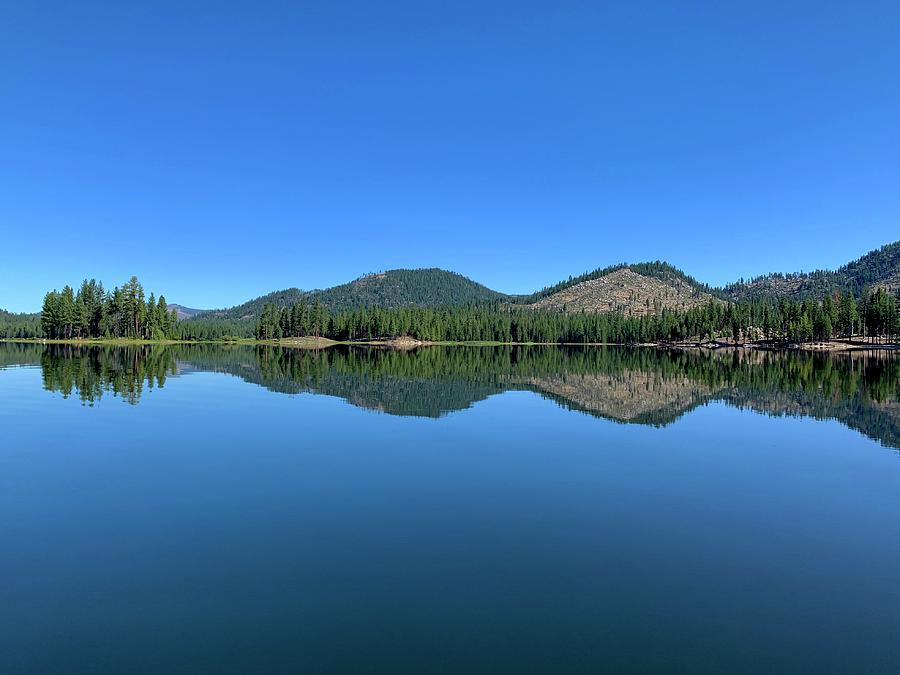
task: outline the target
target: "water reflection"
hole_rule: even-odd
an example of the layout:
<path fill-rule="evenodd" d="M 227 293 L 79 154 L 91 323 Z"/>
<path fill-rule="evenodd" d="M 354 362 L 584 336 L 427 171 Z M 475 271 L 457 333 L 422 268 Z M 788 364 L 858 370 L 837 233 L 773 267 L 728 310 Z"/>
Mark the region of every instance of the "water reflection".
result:
<path fill-rule="evenodd" d="M 615 421 L 659 426 L 669 424 L 696 407 L 715 400 L 766 414 L 835 419 L 891 447 L 900 448 L 900 358 L 884 352 L 857 352 L 849 354 L 782 353 L 753 351 L 712 352 L 611 348 L 505 347 L 433 347 L 410 351 L 339 347 L 322 350 L 216 345 L 178 345 L 146 347 L 78 347 L 66 345 L 0 345 L 0 366 L 39 364 L 45 389 L 81 399 L 88 406 L 110 393 L 136 405 L 146 390 L 165 386 L 166 378 L 194 371 L 223 372 L 276 392 L 322 394 L 341 397 L 354 405 L 391 414 L 433 417 L 468 408 L 489 396 L 509 390 L 530 390 L 568 408 Z"/>

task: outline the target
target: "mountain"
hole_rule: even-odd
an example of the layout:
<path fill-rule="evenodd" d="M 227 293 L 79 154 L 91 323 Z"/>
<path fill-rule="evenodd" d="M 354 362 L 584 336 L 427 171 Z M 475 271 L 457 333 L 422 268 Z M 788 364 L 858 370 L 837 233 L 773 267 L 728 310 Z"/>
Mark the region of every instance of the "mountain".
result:
<path fill-rule="evenodd" d="M 712 302 L 739 301 L 758 298 L 778 298 L 799 299 L 822 296 L 834 290 L 849 291 L 858 296 L 864 288 L 881 286 L 891 291 L 900 290 L 900 241 L 871 252 L 835 271 L 787 274 L 771 274 L 748 281 L 743 280 L 722 288 L 711 288 L 671 265 L 661 261 L 633 264 L 624 263 L 599 269 L 566 280 L 530 295 L 514 296 L 495 291 L 459 274 L 441 269 L 399 269 L 362 276 L 351 282 L 323 290 L 304 291 L 296 288 L 280 290 L 227 309 L 198 312 L 191 317 L 199 321 L 218 320 L 256 321 L 266 304 L 289 306 L 301 300 L 311 304 L 318 301 L 333 312 L 366 307 L 392 308 L 408 306 L 443 306 L 490 302 L 501 302 L 542 309 L 572 312 L 600 312 L 619 311 L 636 316 L 657 314 L 664 309 L 683 311 Z"/>
<path fill-rule="evenodd" d="M 309 293 L 296 288 L 289 288 L 264 295 L 228 309 L 208 310 L 195 315 L 192 319 L 199 320 L 214 320 L 218 319 L 255 321 L 262 313 L 264 307 L 269 304 L 280 306 L 290 306 L 309 297 Z"/>
<path fill-rule="evenodd" d="M 819 298 L 833 291 L 850 292 L 859 297 L 864 288 L 884 287 L 888 291 L 900 290 L 900 240 L 870 252 L 858 259 L 845 265 L 834 271 L 820 270 L 810 273 L 781 274 L 775 273 L 728 285 L 723 290 L 724 297 L 733 301 L 738 301 L 762 298 L 785 298 L 799 300 L 811 297 Z"/>
<path fill-rule="evenodd" d="M 658 313 L 665 309 L 685 311 L 711 302 L 719 302 L 710 289 L 670 265 L 658 261 L 653 263 L 624 264 L 597 270 L 561 283 L 535 294 L 530 305 L 537 309 L 560 310 L 570 312 L 601 312 L 621 311 L 627 315 L 639 316 Z"/>
<path fill-rule="evenodd" d="M 834 291 L 849 292 L 859 297 L 866 288 L 884 288 L 890 293 L 900 293 L 900 245 L 900 241 L 881 247 L 833 271 L 822 270 L 811 273 L 771 274 L 747 281 L 741 280 L 722 288 L 711 288 L 665 262 L 613 265 L 573 277 L 529 295 L 509 295 L 491 289 L 457 273 L 435 268 L 417 269 L 397 269 L 363 276 L 335 287 L 308 291 L 292 288 L 276 291 L 227 309 L 201 310 L 170 303 L 182 321 L 178 334 L 186 339 L 205 340 L 231 336 L 251 336 L 266 304 L 287 307 L 301 301 L 311 304 L 319 302 L 332 313 L 362 308 L 442 307 L 487 303 L 569 313 L 593 313 L 620 312 L 628 316 L 658 315 L 665 310 L 683 311 L 713 303 L 737 302 L 758 299 L 790 299 L 821 298 Z M 38 337 L 42 335 L 40 314 L 14 314 L 0 310 L 0 339 Z"/>
<path fill-rule="evenodd" d="M 849 292 L 858 297 L 867 288 L 883 288 L 892 293 L 900 290 L 900 240 L 875 250 L 833 271 L 821 270 L 812 273 L 770 274 L 747 281 L 742 280 L 720 289 L 711 288 L 667 263 L 660 262 L 618 265 L 600 269 L 568 280 L 529 296 L 526 301 L 535 308 L 580 312 L 598 312 L 621 311 L 628 315 L 659 314 L 663 309 L 686 310 L 711 302 L 736 302 L 762 298 L 800 300 L 807 298 L 820 298 L 834 291 Z"/>
<path fill-rule="evenodd" d="M 174 308 L 177 312 L 179 320 L 183 320 L 191 318 L 206 311 L 206 310 L 193 309 L 178 304 L 168 303 L 168 308 L 170 311 Z"/>
<path fill-rule="evenodd" d="M 202 312 L 194 317 L 199 320 L 210 319 L 248 320 L 258 318 L 266 304 L 289 306 L 302 300 L 312 305 L 317 301 L 333 312 L 369 307 L 392 308 L 407 306 L 435 306 L 456 305 L 508 299 L 506 295 L 492 290 L 457 273 L 435 268 L 423 269 L 398 269 L 380 273 L 365 275 L 345 284 L 322 290 L 305 291 L 295 288 L 273 292 L 229 309 Z"/>
<path fill-rule="evenodd" d="M 458 305 L 507 299 L 506 295 L 493 290 L 457 273 L 435 268 L 423 269 L 400 269 L 363 276 L 351 282 L 325 290 L 310 293 L 310 301 L 319 301 L 331 311 L 340 311 L 368 307 L 393 308 L 407 306 L 435 306 Z"/>

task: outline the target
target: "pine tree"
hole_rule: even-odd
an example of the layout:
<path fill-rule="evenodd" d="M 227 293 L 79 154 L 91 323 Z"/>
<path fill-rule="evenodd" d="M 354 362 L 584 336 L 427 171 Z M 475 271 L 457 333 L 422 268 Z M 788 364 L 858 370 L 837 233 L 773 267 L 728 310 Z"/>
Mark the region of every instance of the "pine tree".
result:
<path fill-rule="evenodd" d="M 65 339 L 71 339 L 74 334 L 75 312 L 75 303 L 73 290 L 70 286 L 66 285 L 60 295 L 58 307 L 59 309 L 59 319 L 61 327 L 61 336 Z"/>
<path fill-rule="evenodd" d="M 166 300 L 164 296 L 160 295 L 156 308 L 157 322 L 161 331 L 165 337 L 172 337 L 175 323 L 171 318 Z"/>
<path fill-rule="evenodd" d="M 55 338 L 59 337 L 60 316 L 59 313 L 59 296 L 58 292 L 54 290 L 46 294 L 43 302 L 41 316 L 41 327 L 44 337 L 51 338 Z"/>

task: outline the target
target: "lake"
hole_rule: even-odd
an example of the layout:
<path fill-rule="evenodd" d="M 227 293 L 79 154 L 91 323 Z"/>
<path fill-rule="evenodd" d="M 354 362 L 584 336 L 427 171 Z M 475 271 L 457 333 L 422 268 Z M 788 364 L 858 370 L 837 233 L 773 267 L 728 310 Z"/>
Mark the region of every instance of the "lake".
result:
<path fill-rule="evenodd" d="M 85 347 L 0 344 L 0 673 L 282 672 L 301 673 L 575 673 L 900 672 L 900 358 L 877 352 L 839 355 L 730 351 L 715 352 L 543 347 L 430 347 L 407 352 L 371 348 L 291 349 L 239 346 Z"/>

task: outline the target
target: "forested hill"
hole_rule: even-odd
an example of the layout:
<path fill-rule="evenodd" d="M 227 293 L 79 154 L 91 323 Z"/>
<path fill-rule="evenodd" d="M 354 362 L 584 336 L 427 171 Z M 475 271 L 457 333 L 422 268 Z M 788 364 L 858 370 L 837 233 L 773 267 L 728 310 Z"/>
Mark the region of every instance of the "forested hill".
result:
<path fill-rule="evenodd" d="M 725 301 L 738 302 L 753 300 L 791 300 L 820 299 L 835 292 L 849 293 L 858 298 L 868 289 L 882 288 L 892 295 L 900 290 L 900 241 L 884 246 L 834 271 L 818 271 L 811 273 L 771 274 L 748 281 L 741 280 L 722 289 L 711 288 L 665 262 L 622 264 L 599 269 L 564 281 L 518 300 L 536 308 L 588 313 L 618 311 L 630 315 L 658 315 L 664 310 L 686 311 L 713 302 Z"/>
<path fill-rule="evenodd" d="M 0 339 L 33 337 L 40 334 L 41 323 L 40 322 L 40 314 L 36 313 L 11 313 L 4 310 L 0 309 Z"/>
<path fill-rule="evenodd" d="M 742 281 L 723 288 L 711 288 L 673 266 L 661 261 L 633 264 L 624 263 L 595 270 L 566 280 L 529 295 L 513 296 L 495 291 L 459 274 L 439 269 L 401 269 L 363 276 L 351 282 L 323 290 L 304 291 L 294 288 L 274 292 L 229 309 L 203 312 L 184 322 L 185 335 L 201 338 L 223 334 L 249 335 L 266 306 L 286 309 L 300 302 L 312 307 L 316 302 L 333 315 L 349 310 L 460 306 L 497 302 L 572 314 L 617 312 L 631 317 L 660 316 L 664 310 L 683 313 L 713 304 L 760 299 L 776 301 L 782 298 L 795 301 L 811 298 L 820 300 L 834 291 L 850 292 L 859 299 L 864 288 L 884 287 L 891 295 L 900 288 L 900 241 L 886 246 L 836 270 L 804 274 L 771 275 L 747 282 Z"/>
<path fill-rule="evenodd" d="M 724 298 L 734 301 L 752 300 L 761 298 L 772 299 L 785 298 L 795 300 L 810 298 L 819 298 L 834 291 L 848 292 L 858 297 L 865 288 L 883 287 L 891 293 L 900 289 L 900 240 L 870 252 L 862 257 L 835 270 L 819 270 L 811 273 L 771 274 L 731 284 L 723 289 Z"/>
<path fill-rule="evenodd" d="M 191 318 L 195 320 L 214 320 L 218 319 L 255 321 L 262 313 L 264 307 L 269 304 L 285 307 L 290 306 L 309 297 L 309 292 L 303 291 L 297 288 L 290 288 L 273 292 L 227 309 L 204 311 Z"/>
<path fill-rule="evenodd" d="M 265 306 L 288 307 L 302 301 L 310 305 L 318 302 L 326 309 L 333 313 L 364 308 L 392 309 L 406 307 L 428 307 L 457 306 L 499 301 L 507 303 L 573 311 L 611 311 L 625 308 L 629 314 L 653 313 L 664 307 L 674 309 L 688 309 L 708 301 L 713 291 L 672 266 L 661 262 L 635 264 L 622 264 L 597 270 L 575 277 L 527 296 L 512 296 L 491 289 L 457 273 L 435 268 L 423 269 L 400 269 L 362 276 L 351 282 L 323 290 L 305 291 L 295 288 L 273 292 L 229 309 L 203 312 L 192 318 L 201 321 L 253 321 L 261 315 Z"/>
<path fill-rule="evenodd" d="M 508 296 L 490 289 L 456 273 L 434 268 L 426 269 L 398 269 L 376 274 L 365 275 L 351 282 L 323 290 L 305 291 L 295 288 L 273 292 L 229 309 L 202 312 L 194 318 L 200 320 L 220 319 L 235 320 L 254 320 L 260 316 L 265 306 L 289 307 L 302 300 L 311 305 L 318 301 L 331 312 L 377 307 L 386 309 L 410 306 L 431 307 L 451 305 L 455 306 L 504 299 Z"/>
<path fill-rule="evenodd" d="M 431 307 L 453 305 L 461 305 L 507 299 L 506 295 L 493 290 L 457 273 L 435 268 L 423 269 L 400 269 L 363 276 L 349 283 L 309 294 L 311 303 L 318 301 L 333 313 L 367 307 L 376 307 L 388 309 L 409 306 Z"/>

